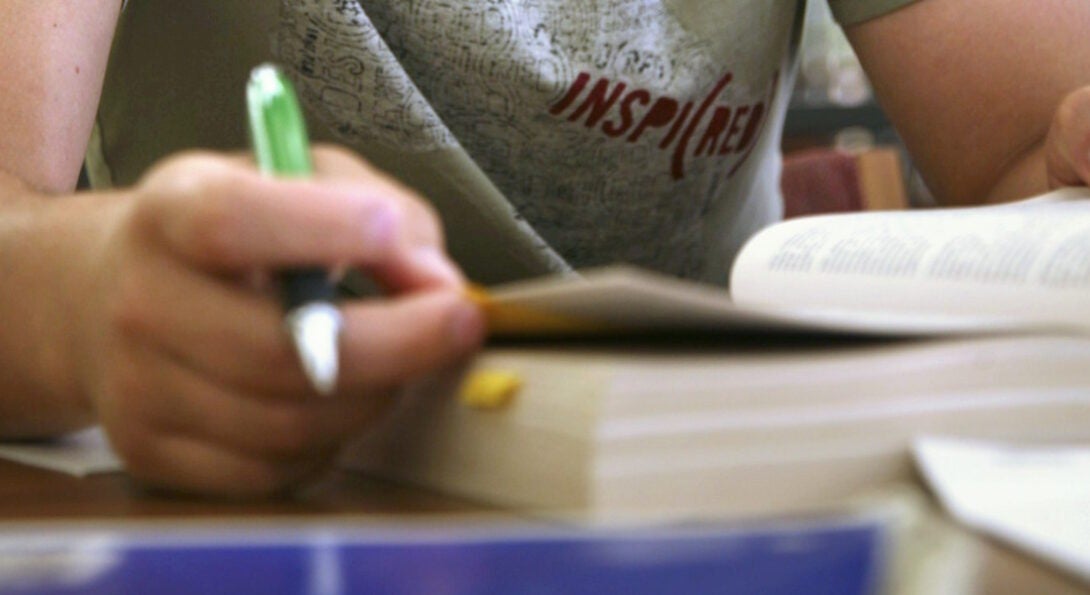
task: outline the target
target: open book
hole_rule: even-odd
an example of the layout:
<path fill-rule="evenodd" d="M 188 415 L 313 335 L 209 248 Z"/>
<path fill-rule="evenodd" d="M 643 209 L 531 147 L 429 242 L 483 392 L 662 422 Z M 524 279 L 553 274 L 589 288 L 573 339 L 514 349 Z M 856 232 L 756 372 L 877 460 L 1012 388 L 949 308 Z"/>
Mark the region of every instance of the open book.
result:
<path fill-rule="evenodd" d="M 749 241 L 734 266 L 730 292 L 623 268 L 594 272 L 577 279 L 544 279 L 495 289 L 486 303 L 495 335 L 610 333 L 614 341 L 491 344 L 469 372 L 505 371 L 522 382 L 508 406 L 484 411 L 423 390 L 345 460 L 352 467 L 494 503 L 532 511 L 610 518 L 632 514 L 668 517 L 714 514 L 740 515 L 796 512 L 829 506 L 860 491 L 912 478 L 909 447 L 922 434 L 1035 441 L 1090 441 L 1090 334 L 1090 205 L 1083 191 L 1067 190 L 1017 204 L 969 209 L 823 216 L 776 224 Z M 677 341 L 712 329 L 714 340 Z M 669 335 L 650 343 L 640 338 L 648 331 Z"/>
<path fill-rule="evenodd" d="M 749 241 L 736 261 L 731 275 L 733 298 L 738 305 L 794 309 L 836 309 L 842 311 L 929 314 L 959 317 L 994 317 L 1037 325 L 1090 329 L 1090 315 L 1086 306 L 1090 291 L 1090 195 L 1085 189 L 1063 189 L 1029 200 L 997 206 L 901 212 L 872 212 L 797 219 L 770 227 Z"/>
<path fill-rule="evenodd" d="M 555 333 L 667 331 L 698 332 L 749 331 L 810 331 L 887 336 L 922 335 L 1036 328 L 1090 330 L 1090 193 L 1084 189 L 1065 189 L 1022 202 L 996 206 L 901 212 L 882 211 L 818 216 L 787 221 L 765 229 L 746 244 L 734 263 L 729 291 L 622 266 L 587 271 L 580 276 L 542 278 L 495 288 L 487 303 L 494 334 L 508 336 Z"/>

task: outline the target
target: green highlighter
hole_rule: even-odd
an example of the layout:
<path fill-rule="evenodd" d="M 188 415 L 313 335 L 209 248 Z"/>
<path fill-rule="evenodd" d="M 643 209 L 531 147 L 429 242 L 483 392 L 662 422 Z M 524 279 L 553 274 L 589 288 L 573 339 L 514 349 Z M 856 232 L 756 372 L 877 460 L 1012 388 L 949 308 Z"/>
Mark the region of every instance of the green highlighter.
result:
<path fill-rule="evenodd" d="M 265 174 L 285 178 L 304 178 L 312 176 L 313 168 L 305 122 L 293 85 L 275 64 L 263 64 L 252 70 L 246 93 L 249 124 L 253 149 L 259 169 Z M 335 390 L 338 372 L 339 338 L 343 322 L 340 312 L 335 305 L 336 289 L 327 271 L 320 268 L 304 268 L 284 271 L 280 274 L 281 296 L 286 313 L 285 325 L 292 338 L 304 370 L 313 387 L 321 394 L 328 395 Z"/>

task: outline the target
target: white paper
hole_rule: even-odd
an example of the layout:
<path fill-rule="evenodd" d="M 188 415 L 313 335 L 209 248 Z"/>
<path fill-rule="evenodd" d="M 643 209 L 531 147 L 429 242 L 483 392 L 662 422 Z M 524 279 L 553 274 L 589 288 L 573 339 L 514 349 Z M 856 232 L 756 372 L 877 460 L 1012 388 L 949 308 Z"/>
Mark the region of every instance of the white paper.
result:
<path fill-rule="evenodd" d="M 123 469 L 123 465 L 111 448 L 101 428 L 96 427 L 46 442 L 26 443 L 0 443 L 0 457 L 23 464 L 61 472 L 80 477 L 98 473 L 116 472 Z"/>
<path fill-rule="evenodd" d="M 744 306 L 793 310 L 797 308 L 996 317 L 1090 331 L 1090 318 L 1085 307 L 1090 281 L 1090 190 L 1068 187 L 1030 200 L 1000 205 L 907 211 L 875 211 L 797 218 L 767 227 L 747 242 L 732 268 L 730 288 L 736 304 Z"/>
<path fill-rule="evenodd" d="M 1064 446 L 1014 446 L 1000 443 L 944 438 L 927 437 L 915 441 L 914 450 L 917 465 L 947 511 L 959 521 L 1063 568 L 1090 584 L 1090 445 Z"/>

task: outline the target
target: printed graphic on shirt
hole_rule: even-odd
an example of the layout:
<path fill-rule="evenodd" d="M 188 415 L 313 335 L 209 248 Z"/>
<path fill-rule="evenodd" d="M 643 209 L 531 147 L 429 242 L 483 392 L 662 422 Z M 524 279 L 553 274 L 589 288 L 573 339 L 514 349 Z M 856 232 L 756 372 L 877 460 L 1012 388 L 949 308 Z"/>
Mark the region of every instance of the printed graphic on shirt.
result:
<path fill-rule="evenodd" d="M 685 276 L 701 277 L 709 251 L 723 243 L 709 235 L 709 215 L 738 211 L 723 204 L 776 198 L 750 196 L 754 167 L 765 155 L 754 155 L 773 118 L 798 0 L 737 0 L 715 14 L 733 16 L 717 28 L 714 40 L 691 29 L 705 0 L 496 0 L 465 2 L 444 0 L 284 0 L 281 57 L 295 69 L 305 101 L 351 144 L 382 142 L 421 152 L 460 144 L 540 236 L 576 267 L 625 261 Z"/>
<path fill-rule="evenodd" d="M 624 82 L 613 82 L 603 77 L 584 95 L 591 74 L 584 72 L 579 74 L 566 95 L 549 110 L 553 115 L 562 116 L 575 105 L 567 119 L 593 129 L 599 126 L 602 133 L 611 138 L 623 137 L 629 143 L 638 142 L 645 132 L 656 129 L 666 130 L 657 148 L 672 151 L 671 174 L 675 180 L 684 178 L 684 166 L 695 133 L 700 139 L 692 153 L 693 157 L 726 157 L 733 154 L 742 154 L 730 171 L 731 175 L 736 172 L 750 154 L 767 112 L 765 101 L 740 106 L 714 105 L 718 96 L 733 79 L 732 73 L 726 73 L 694 111 L 695 101 L 689 101 L 684 104 L 672 97 L 653 97 L 648 89 L 634 88 L 625 93 L 627 86 Z M 602 121 L 615 105 L 619 107 L 616 119 Z M 771 98 L 779 77 L 774 76 L 769 92 Z"/>
<path fill-rule="evenodd" d="M 365 142 L 379 141 L 413 150 L 425 151 L 452 145 L 457 142 L 407 74 L 357 2 L 350 0 L 284 0 L 282 27 L 277 49 L 298 75 L 302 97 L 312 107 L 316 107 L 336 132 L 350 141 Z"/>

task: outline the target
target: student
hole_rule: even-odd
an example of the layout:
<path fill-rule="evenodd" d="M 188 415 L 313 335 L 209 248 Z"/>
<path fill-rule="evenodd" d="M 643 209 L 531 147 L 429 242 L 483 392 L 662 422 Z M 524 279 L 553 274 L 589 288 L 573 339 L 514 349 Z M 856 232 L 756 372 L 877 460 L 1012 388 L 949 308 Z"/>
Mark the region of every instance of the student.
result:
<path fill-rule="evenodd" d="M 475 278 L 494 279 L 622 260 L 713 282 L 724 280 L 734 250 L 751 232 L 779 216 L 776 154 L 802 7 L 799 0 L 614 0 L 595 2 L 416 2 L 320 0 L 134 0 L 121 12 L 121 0 L 6 0 L 0 7 L 0 259 L 0 432 L 7 437 L 46 436 L 101 422 L 135 478 L 164 487 L 224 495 L 267 494 L 303 481 L 326 468 L 344 441 L 364 430 L 405 385 L 442 370 L 473 351 L 481 342 L 482 318 L 461 295 L 462 274 L 445 254 L 440 220 L 423 199 L 344 148 L 316 150 L 317 181 L 276 182 L 259 176 L 244 155 L 216 152 L 245 146 L 241 94 L 249 67 L 275 58 L 296 77 L 317 137 L 339 140 L 427 195 L 442 212 L 459 264 Z M 1090 43 L 1090 4 L 1077 0 L 831 0 L 885 107 L 937 195 L 949 204 L 1009 200 L 1090 178 Z M 341 383 L 333 399 L 314 396 L 293 355 L 266 277 L 275 269 L 299 264 L 359 267 L 390 290 L 387 298 L 345 303 Z M 84 153 L 98 190 L 71 196 Z"/>

